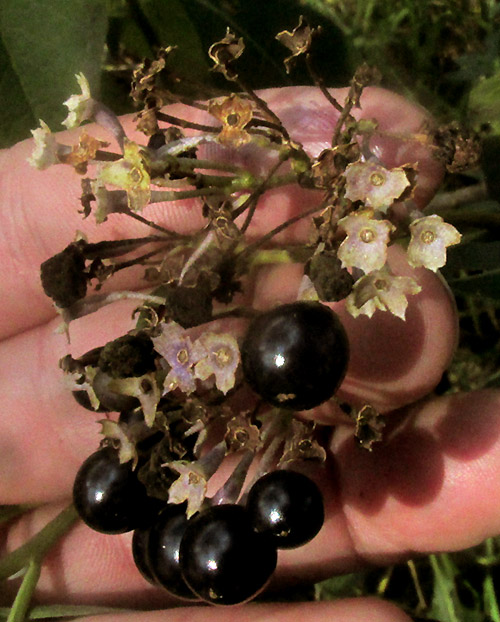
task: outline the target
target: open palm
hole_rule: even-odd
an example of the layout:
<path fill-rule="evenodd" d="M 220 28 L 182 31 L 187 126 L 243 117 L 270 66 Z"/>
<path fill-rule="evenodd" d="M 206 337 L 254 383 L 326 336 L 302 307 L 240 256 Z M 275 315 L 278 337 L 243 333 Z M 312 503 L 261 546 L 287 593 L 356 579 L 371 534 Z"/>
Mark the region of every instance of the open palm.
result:
<path fill-rule="evenodd" d="M 389 564 L 415 554 L 469 547 L 499 532 L 500 468 L 499 418 L 500 395 L 492 391 L 422 400 L 439 380 L 452 355 L 458 335 L 454 305 L 445 284 L 432 272 L 411 269 L 397 250 L 390 256 L 392 270 L 401 275 L 415 273 L 423 291 L 409 299 L 406 322 L 386 313 L 353 319 L 339 303 L 335 308 L 344 321 L 351 345 L 351 362 L 340 393 L 343 398 L 368 402 L 389 416 L 385 440 L 370 453 L 356 446 L 351 426 L 338 420 L 337 412 L 325 405 L 311 413 L 321 423 L 337 424 L 332 433 L 327 462 L 316 477 L 325 497 L 326 521 L 318 537 L 296 551 L 282 551 L 273 585 L 289 586 L 301 581 L 310 582 L 372 564 Z M 41 506 L 10 526 L 1 539 L 4 553 L 20 545 L 68 503 L 76 470 L 98 444 L 98 418 L 76 404 L 64 385 L 57 361 L 69 351 L 65 336 L 53 334 L 60 321 L 39 283 L 39 265 L 71 241 L 77 229 L 84 231 L 92 241 L 133 237 L 148 233 L 147 227 L 116 214 L 97 229 L 92 219 L 82 221 L 77 212 L 80 187 L 76 174 L 64 166 L 38 172 L 25 163 L 33 148 L 30 140 L 0 153 L 0 294 L 0 382 L 2 401 L 0 420 L 0 504 L 35 503 Z M 36 594 L 37 602 L 84 603 L 151 609 L 146 614 L 133 613 L 133 620 L 221 620 L 284 619 L 402 621 L 409 618 L 390 604 L 366 599 L 285 605 L 251 604 L 226 609 L 201 607 L 164 609 L 180 603 L 145 582 L 134 567 L 130 549 L 131 534 L 112 536 L 97 534 L 79 522 L 47 557 Z M 269 90 L 261 95 L 281 117 L 292 137 L 314 154 L 327 147 L 337 113 L 315 88 Z M 131 302 L 121 302 L 72 323 L 70 351 L 75 357 L 130 330 Z M 419 131 L 426 113 L 397 96 L 378 89 L 366 89 L 357 115 L 378 120 L 380 130 L 399 134 Z M 411 142 L 380 136 L 372 147 L 387 167 L 419 161 L 419 178 L 416 199 L 422 206 L 431 198 L 443 173 L 429 152 Z M 291 185 L 264 194 L 249 234 L 263 233 L 321 198 L 317 193 Z M 290 265 L 262 269 L 252 292 L 254 307 L 263 308 L 295 299 L 303 267 Z M 191 231 L 201 226 L 202 218 L 196 203 L 148 206 L 147 217 L 177 231 Z M 114 287 L 139 287 L 138 271 L 117 278 Z M 307 236 L 307 224 L 301 223 L 286 234 L 296 239 Z M 245 152 L 245 165 L 258 167 L 258 155 L 249 150 Z M 106 138 L 100 128 L 91 133 Z M 334 93 L 342 101 L 345 91 Z M 116 618 L 126 622 L 128 614 Z"/>

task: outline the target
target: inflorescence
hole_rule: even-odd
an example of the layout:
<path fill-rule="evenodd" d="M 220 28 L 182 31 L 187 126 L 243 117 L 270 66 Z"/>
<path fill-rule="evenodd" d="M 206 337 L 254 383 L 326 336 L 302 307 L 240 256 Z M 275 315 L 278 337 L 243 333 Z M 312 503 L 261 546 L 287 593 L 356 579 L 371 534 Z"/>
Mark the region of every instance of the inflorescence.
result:
<path fill-rule="evenodd" d="M 369 150 L 370 138 L 377 134 L 377 121 L 357 121 L 354 114 L 364 88 L 377 79 L 375 71 L 363 65 L 355 74 L 345 101 L 338 103 L 315 75 L 310 61 L 314 32 L 302 19 L 295 30 L 277 35 L 292 54 L 284 61 L 287 72 L 303 57 L 318 87 L 338 114 L 330 147 L 314 157 L 289 135 L 281 120 L 237 74 L 237 59 L 244 51 L 244 42 L 230 31 L 208 51 L 215 69 L 235 86 L 235 92 L 203 102 L 176 96 L 170 86 L 177 80 L 165 63 L 176 51 L 164 48 L 155 61 L 142 63 L 134 72 L 131 96 L 139 108 L 135 125 L 145 136 L 145 145 L 130 139 L 117 115 L 93 97 L 84 75 L 76 76 L 81 92 L 64 102 L 70 111 L 64 125 L 72 129 L 92 120 L 106 129 L 119 147 L 118 153 L 82 127 L 77 145 L 65 145 L 43 122 L 33 133 L 36 145 L 29 162 L 41 170 L 58 163 L 70 165 L 82 176 L 81 214 L 102 223 L 120 213 L 151 227 L 152 234 L 139 238 L 91 243 L 80 234 L 67 247 L 41 265 L 41 284 L 60 314 L 67 331 L 71 322 L 120 299 L 138 300 L 134 327 L 126 334 L 77 358 L 67 355 L 59 363 L 79 405 L 103 415 L 101 447 L 83 464 L 76 478 L 73 501 L 88 526 L 108 534 L 134 530 L 133 556 L 144 577 L 180 597 L 228 605 L 250 599 L 264 587 L 276 566 L 276 549 L 300 546 L 316 535 L 324 519 L 320 492 L 312 480 L 299 473 L 302 461 L 325 461 L 321 427 L 300 417 L 300 412 L 333 399 L 346 371 L 349 358 L 349 342 L 339 319 L 326 303 L 343 301 L 353 317 L 387 311 L 404 320 L 409 297 L 422 289 L 414 277 L 393 275 L 387 260 L 388 247 L 396 242 L 405 247 L 408 265 L 436 271 L 446 263 L 446 247 L 459 242 L 460 233 L 437 215 L 423 215 L 412 200 L 418 174 L 415 162 L 389 169 Z M 299 261 L 305 266 L 296 301 L 261 313 L 249 305 L 245 293 L 258 265 Z M 320 200 L 258 238 L 247 235 L 262 196 L 270 189 L 292 184 L 319 191 Z M 196 201 L 204 223 L 193 233 L 179 233 L 147 218 L 149 205 L 186 200 Z M 381 437 L 382 419 L 370 405 L 355 408 L 340 404 L 356 421 L 358 441 L 369 449 Z M 150 291 L 99 291 L 117 272 L 136 266 L 144 268 L 143 287 Z M 277 235 L 300 220 L 310 221 L 311 235 L 306 243 L 277 243 Z M 262 154 L 264 171 L 247 171 L 235 154 L 250 147 Z M 171 102 L 193 107 L 202 123 L 179 117 L 163 107 Z M 231 455 L 232 472 L 217 490 L 210 482 Z M 209 548 L 219 570 L 211 572 L 201 552 Z M 215 144 L 220 158 L 203 157 Z M 231 330 L 232 322 L 247 323 L 245 330 Z M 432 140 L 430 133 L 405 140 Z M 228 547 L 213 543 L 221 533 Z"/>

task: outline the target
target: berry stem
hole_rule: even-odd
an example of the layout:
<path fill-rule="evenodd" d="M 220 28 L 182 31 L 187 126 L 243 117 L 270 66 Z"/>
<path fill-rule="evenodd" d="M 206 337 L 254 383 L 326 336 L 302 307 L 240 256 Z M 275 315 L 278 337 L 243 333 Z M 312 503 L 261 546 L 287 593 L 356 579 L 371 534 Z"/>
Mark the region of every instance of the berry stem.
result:
<path fill-rule="evenodd" d="M 19 505 L 10 505 L 0 506 L 0 525 L 8 522 L 18 517 L 34 508 L 36 506 L 29 504 L 21 504 Z"/>
<path fill-rule="evenodd" d="M 35 536 L 0 560 L 0 580 L 7 579 L 24 568 L 33 560 L 40 562 L 44 556 L 50 549 L 69 529 L 78 517 L 74 506 L 70 505 L 62 511 L 39 532 Z"/>
<path fill-rule="evenodd" d="M 41 563 L 39 559 L 34 558 L 29 561 L 26 573 L 19 589 L 17 593 L 13 604 L 8 615 L 7 622 L 24 622 L 35 589 L 41 572 Z"/>

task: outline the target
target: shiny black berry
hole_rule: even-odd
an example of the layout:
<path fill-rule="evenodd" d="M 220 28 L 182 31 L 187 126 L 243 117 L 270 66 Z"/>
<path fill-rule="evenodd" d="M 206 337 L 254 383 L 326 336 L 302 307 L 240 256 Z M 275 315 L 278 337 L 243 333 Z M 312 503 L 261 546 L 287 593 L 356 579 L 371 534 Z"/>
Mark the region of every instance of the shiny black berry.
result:
<path fill-rule="evenodd" d="M 153 585 L 157 585 L 150 563 L 148 547 L 150 530 L 150 526 L 146 526 L 142 527 L 139 527 L 134 530 L 132 541 L 132 552 L 135 565 L 141 574 L 147 581 Z"/>
<path fill-rule="evenodd" d="M 163 503 L 148 496 L 145 487 L 137 478 L 137 474 L 132 468 L 131 462 L 120 464 L 117 451 L 110 447 L 104 447 L 90 455 L 80 468 L 76 476 L 73 489 L 73 500 L 77 511 L 82 519 L 88 526 L 97 531 L 110 534 L 127 532 L 146 524 L 150 523 L 159 511 Z"/>
<path fill-rule="evenodd" d="M 333 396 L 345 375 L 349 358 L 349 344 L 344 328 L 337 316 L 330 308 L 320 303 L 309 301 L 301 301 L 280 306 L 261 314 L 251 322 L 242 345 L 241 353 L 244 376 L 251 387 L 266 401 L 276 406 L 298 410 L 312 409 Z"/>
<path fill-rule="evenodd" d="M 186 528 L 180 547 L 180 564 L 182 573 L 187 583 L 200 598 L 213 604 L 230 605 L 243 602 L 253 597 L 266 585 L 276 566 L 277 560 L 276 549 L 267 538 L 253 530 L 246 510 L 241 506 L 228 504 L 211 507 L 192 518 Z"/>
<path fill-rule="evenodd" d="M 170 504 L 161 512 L 149 531 L 147 547 L 148 553 L 147 558 L 151 572 L 157 583 L 176 596 L 186 599 L 197 599 L 182 577 L 179 561 L 179 547 L 188 522 L 185 505 L 174 505 Z"/>
<path fill-rule="evenodd" d="M 249 492 L 246 505 L 253 527 L 257 532 L 270 536 L 277 548 L 294 548 L 302 545 L 314 538 L 322 527 L 324 519 L 324 506 L 321 492 L 315 483 L 309 478 L 301 473 L 285 470 L 278 470 L 261 477 L 252 487 Z"/>

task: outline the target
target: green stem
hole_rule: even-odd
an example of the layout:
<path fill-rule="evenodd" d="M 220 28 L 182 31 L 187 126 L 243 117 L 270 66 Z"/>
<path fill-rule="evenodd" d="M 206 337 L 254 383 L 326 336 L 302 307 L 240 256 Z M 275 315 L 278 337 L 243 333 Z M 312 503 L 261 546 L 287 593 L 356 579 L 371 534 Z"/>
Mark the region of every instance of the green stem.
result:
<path fill-rule="evenodd" d="M 449 567 L 448 558 L 445 553 L 440 555 L 430 554 L 429 559 L 434 574 L 436 589 L 438 595 L 438 599 L 441 604 L 441 611 L 446 614 L 446 618 L 448 622 L 460 622 L 456 609 L 454 599 L 454 585 L 450 585 L 452 581 L 452 573 Z"/>
<path fill-rule="evenodd" d="M 239 166 L 225 162 L 210 160 L 199 159 L 177 156 L 176 158 L 182 168 L 197 169 L 204 169 L 221 170 L 221 171 L 238 173 L 244 170 Z"/>
<path fill-rule="evenodd" d="M 24 622 L 29 608 L 30 603 L 40 575 L 41 569 L 41 564 L 40 560 L 35 558 L 30 560 L 27 570 L 10 611 L 7 622 Z"/>
<path fill-rule="evenodd" d="M 255 266 L 257 265 L 278 264 L 285 264 L 292 263 L 293 260 L 289 252 L 285 249 L 264 249 L 256 252 L 252 258 L 251 264 Z"/>
<path fill-rule="evenodd" d="M 151 191 L 151 203 L 167 202 L 193 198 L 199 198 L 210 195 L 224 195 L 228 192 L 223 188 L 217 188 L 212 187 L 208 188 L 204 188 L 181 191 Z"/>
<path fill-rule="evenodd" d="M 32 559 L 41 560 L 54 544 L 58 541 L 60 537 L 66 533 L 78 517 L 77 512 L 72 504 L 62 511 L 39 532 L 24 544 L 10 553 L 0 560 L 0 580 L 8 578 L 16 573 L 28 565 Z"/>
<path fill-rule="evenodd" d="M 22 505 L 0 506 L 0 525 L 10 521 L 33 509 L 36 505 L 26 504 L 20 504 Z"/>
<path fill-rule="evenodd" d="M 495 622 L 500 622 L 500 611 L 496 595 L 493 579 L 489 570 L 483 582 L 483 588 L 484 610 L 487 615 Z"/>

